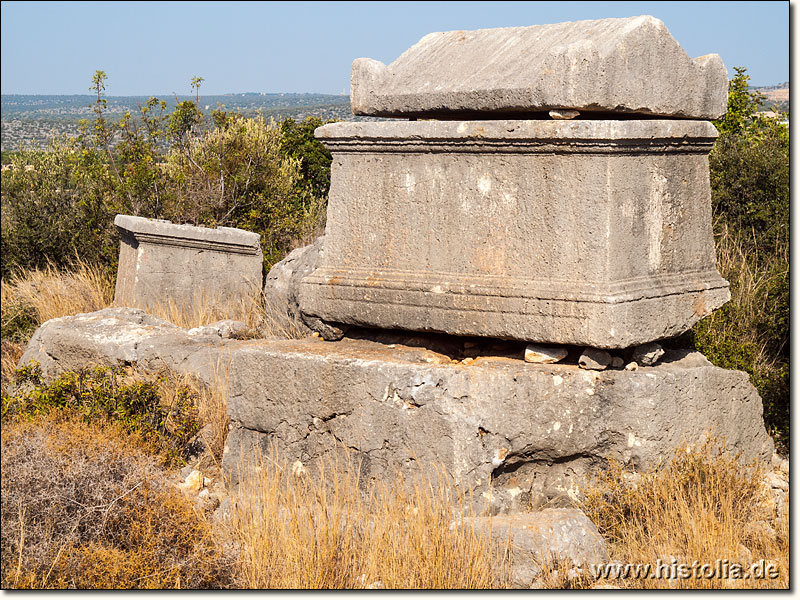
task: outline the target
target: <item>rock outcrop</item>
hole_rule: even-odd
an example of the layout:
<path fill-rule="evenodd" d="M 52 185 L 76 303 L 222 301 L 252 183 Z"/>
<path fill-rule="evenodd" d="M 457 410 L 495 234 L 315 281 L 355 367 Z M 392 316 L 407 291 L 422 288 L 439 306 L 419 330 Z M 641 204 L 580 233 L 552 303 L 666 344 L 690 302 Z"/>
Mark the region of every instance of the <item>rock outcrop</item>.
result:
<path fill-rule="evenodd" d="M 721 436 L 746 459 L 770 460 L 773 445 L 763 426 L 761 401 L 745 373 L 715 368 L 697 352 L 669 350 L 656 366 L 626 370 L 584 371 L 574 361 L 554 364 L 527 364 L 522 356 L 484 354 L 466 363 L 409 339 L 410 345 L 347 338 L 332 344 L 318 338 L 243 340 L 221 338 L 216 326 L 192 333 L 135 309 L 107 309 L 48 321 L 35 332 L 21 361 L 38 360 L 47 376 L 96 364 L 120 365 L 131 364 L 154 371 L 166 366 L 209 382 L 219 368 L 226 370 L 228 411 L 232 421 L 223 466 L 235 480 L 239 465 L 254 447 L 307 465 L 345 451 L 360 468 L 361 480 L 392 479 L 397 472 L 411 477 L 421 466 L 443 466 L 464 489 L 473 490 L 479 507 L 492 513 L 539 506 L 545 500 L 573 498 L 584 478 L 613 458 L 643 471 L 654 467 L 682 442 L 699 442 L 710 432 Z"/>

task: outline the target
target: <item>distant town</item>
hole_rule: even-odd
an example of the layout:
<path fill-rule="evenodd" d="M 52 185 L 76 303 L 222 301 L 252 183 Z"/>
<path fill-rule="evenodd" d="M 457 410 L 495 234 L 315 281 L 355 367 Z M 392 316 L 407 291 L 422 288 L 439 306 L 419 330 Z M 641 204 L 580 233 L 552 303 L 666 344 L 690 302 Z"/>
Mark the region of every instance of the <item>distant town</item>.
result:
<path fill-rule="evenodd" d="M 82 119 L 91 119 L 95 97 L 90 95 L 4 95 L 0 96 L 0 145 L 3 151 L 15 151 L 21 148 L 44 149 L 53 136 L 74 136 L 78 134 L 78 122 Z M 369 117 L 353 117 L 351 110 L 349 96 L 307 93 L 269 93 L 247 92 L 226 95 L 200 96 L 200 108 L 206 116 L 218 108 L 251 116 L 259 114 L 280 121 L 290 117 L 299 121 L 311 115 L 326 120 L 376 120 Z M 789 104 L 789 82 L 776 85 L 753 87 L 767 98 L 759 109 L 768 114 L 788 118 Z M 108 96 L 107 101 L 107 117 L 119 120 L 127 111 L 136 116 L 140 106 L 149 99 L 145 96 Z M 195 98 L 191 96 L 173 96 L 160 98 L 167 103 L 166 112 L 171 112 L 177 102 Z"/>

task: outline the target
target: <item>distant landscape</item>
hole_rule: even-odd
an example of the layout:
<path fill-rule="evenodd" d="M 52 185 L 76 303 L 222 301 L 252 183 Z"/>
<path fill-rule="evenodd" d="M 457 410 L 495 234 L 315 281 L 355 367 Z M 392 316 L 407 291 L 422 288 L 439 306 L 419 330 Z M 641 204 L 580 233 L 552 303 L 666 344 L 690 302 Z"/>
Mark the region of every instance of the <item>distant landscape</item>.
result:
<path fill-rule="evenodd" d="M 10 95 L 2 94 L 1 99 L 1 119 L 2 133 L 0 143 L 4 152 L 18 150 L 22 144 L 30 148 L 46 148 L 48 139 L 55 135 L 77 135 L 79 119 L 91 119 L 93 114 L 91 108 L 96 99 L 93 95 Z M 200 97 L 199 108 L 207 115 L 219 107 L 251 117 L 260 113 L 266 118 L 272 118 L 279 122 L 289 117 L 299 121 L 308 116 L 315 116 L 325 120 L 358 120 L 351 112 L 349 96 L 306 93 L 261 93 L 252 92 Z M 109 119 L 120 119 L 127 111 L 136 116 L 140 106 L 149 99 L 145 96 L 107 96 L 108 105 L 106 114 Z M 159 98 L 167 103 L 165 113 L 171 113 L 177 102 L 190 99 L 194 100 L 194 96 L 168 96 Z"/>
<path fill-rule="evenodd" d="M 92 118 L 91 106 L 96 98 L 90 95 L 2 95 L 1 97 L 0 146 L 4 152 L 18 150 L 21 146 L 44 149 L 52 136 L 68 135 L 73 136 L 78 133 L 78 120 Z M 349 95 L 337 95 L 306 93 L 268 93 L 249 92 L 223 95 L 200 96 L 200 108 L 206 115 L 219 107 L 249 116 L 260 113 L 265 117 L 279 121 L 290 118 L 300 121 L 308 116 L 315 116 L 325 120 L 376 120 L 370 117 L 354 117 L 351 112 Z M 767 96 L 760 108 L 765 111 L 789 111 L 789 82 L 775 85 L 751 88 Z M 148 101 L 146 96 L 108 96 L 108 109 L 106 114 L 110 118 L 120 118 L 127 112 L 138 115 L 138 106 Z M 168 104 L 165 112 L 170 113 L 179 101 L 194 98 L 189 96 L 169 96 L 160 98 Z"/>

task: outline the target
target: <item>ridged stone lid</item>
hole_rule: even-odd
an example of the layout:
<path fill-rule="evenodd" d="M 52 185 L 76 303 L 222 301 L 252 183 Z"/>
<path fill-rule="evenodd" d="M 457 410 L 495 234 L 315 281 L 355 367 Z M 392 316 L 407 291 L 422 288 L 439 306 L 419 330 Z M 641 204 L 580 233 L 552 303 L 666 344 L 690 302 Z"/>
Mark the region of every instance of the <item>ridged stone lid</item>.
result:
<path fill-rule="evenodd" d="M 430 33 L 389 65 L 365 57 L 354 60 L 351 77 L 351 99 L 353 114 L 392 117 L 453 118 L 520 118 L 526 114 L 558 110 L 573 110 L 613 119 L 613 113 L 694 119 L 716 119 L 726 112 L 728 75 L 720 55 L 713 54 L 691 59 L 660 20 L 648 15 L 628 18 L 592 20 L 533 26 Z"/>

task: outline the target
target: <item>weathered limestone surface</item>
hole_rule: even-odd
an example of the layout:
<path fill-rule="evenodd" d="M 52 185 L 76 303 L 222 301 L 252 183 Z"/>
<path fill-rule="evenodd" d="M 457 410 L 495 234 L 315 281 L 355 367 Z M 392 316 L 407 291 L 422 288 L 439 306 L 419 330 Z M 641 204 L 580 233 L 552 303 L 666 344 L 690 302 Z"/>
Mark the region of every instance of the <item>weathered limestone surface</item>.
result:
<path fill-rule="evenodd" d="M 293 250 L 284 259 L 273 265 L 266 277 L 263 291 L 268 318 L 279 328 L 283 328 L 287 331 L 295 331 L 302 335 L 309 335 L 315 332 L 320 333 L 325 340 L 339 340 L 344 332 L 337 324 L 324 322 L 319 318 L 304 312 L 300 306 L 299 291 L 301 280 L 316 268 L 324 251 L 324 236 L 320 236 L 313 244 Z"/>
<path fill-rule="evenodd" d="M 261 287 L 262 273 L 262 253 L 260 247 L 260 236 L 256 233 L 225 227 L 215 229 L 173 224 L 167 221 L 149 219 L 118 214 L 114 221 L 121 234 L 120 253 L 115 298 L 115 305 L 147 309 L 154 305 L 171 301 L 179 305 L 192 303 L 195 299 L 204 298 L 220 302 L 250 294 Z"/>
<path fill-rule="evenodd" d="M 580 112 L 621 113 L 714 120 L 726 112 L 728 75 L 720 56 L 713 54 L 691 59 L 672 36 L 661 21 L 649 15 L 628 18 L 593 20 L 521 27 L 442 32 L 428 34 L 388 66 L 366 57 L 354 60 L 351 77 L 351 102 L 354 115 L 411 116 L 445 118 L 470 118 L 475 115 L 505 115 L 577 108 Z"/>
<path fill-rule="evenodd" d="M 747 459 L 771 458 L 772 444 L 763 427 L 761 401 L 745 373 L 714 368 L 701 354 L 670 351 L 656 367 L 642 367 L 635 371 L 584 372 L 575 364 L 532 364 L 507 356 L 483 356 L 467 364 L 454 364 L 449 355 L 419 347 L 347 338 L 334 344 L 311 338 L 300 340 L 231 340 L 220 337 L 222 328 L 202 328 L 194 334 L 138 310 L 120 308 L 56 319 L 43 323 L 30 342 L 20 362 L 39 361 L 47 376 L 96 364 L 134 364 L 149 369 L 173 368 L 211 382 L 216 368 L 228 372 L 228 410 L 232 423 L 223 465 L 233 477 L 253 446 L 269 452 L 273 446 L 284 459 L 309 464 L 348 448 L 354 461 L 362 463 L 362 480 L 389 478 L 396 469 L 410 478 L 419 472 L 417 465 L 441 465 L 451 473 L 458 484 L 475 491 L 478 504 L 487 503 L 492 510 L 537 504 L 543 499 L 570 495 L 583 477 L 613 458 L 647 470 L 669 456 L 680 441 L 699 442 L 710 428 Z"/>
<path fill-rule="evenodd" d="M 623 348 L 680 334 L 729 299 L 728 284 L 717 273 L 712 232 L 707 155 L 718 133 L 705 121 L 658 120 L 502 121 L 337 123 L 318 128 L 316 134 L 334 154 L 325 246 L 316 270 L 301 282 L 300 305 L 302 311 L 329 321 L 392 329 L 420 330 L 609 348 Z"/>
<path fill-rule="evenodd" d="M 536 505 L 541 499 L 573 495 L 578 482 L 611 458 L 630 463 L 642 471 L 653 467 L 683 441 L 697 442 L 711 429 L 749 459 L 769 460 L 773 446 L 763 427 L 761 400 L 744 373 L 715 368 L 699 353 L 674 352 L 657 366 L 630 371 L 587 372 L 572 364 L 532 364 L 505 357 L 483 357 L 465 365 L 431 350 L 345 338 L 333 344 L 314 339 L 247 344 L 231 355 L 228 405 L 232 426 L 223 463 L 232 474 L 254 446 L 268 452 L 272 446 L 287 460 L 309 463 L 347 448 L 361 465 L 361 479 L 386 478 L 396 469 L 411 478 L 419 465 L 441 464 L 464 488 L 476 490 L 476 499 L 495 507 Z"/>
<path fill-rule="evenodd" d="M 589 565 L 608 562 L 609 556 L 605 542 L 594 524 L 580 510 L 567 508 L 549 508 L 538 512 L 486 517 L 465 517 L 455 524 L 482 536 L 489 536 L 502 548 L 509 547 L 511 562 L 511 573 L 512 585 L 519 587 L 529 587 L 535 577 L 554 567 L 569 568 L 570 564 L 587 570 Z"/>
<path fill-rule="evenodd" d="M 54 377 L 65 371 L 77 371 L 94 365 L 121 366 L 135 364 L 145 369 L 159 370 L 164 367 L 194 374 L 207 383 L 213 381 L 214 368 L 226 366 L 224 362 L 228 352 L 238 342 L 222 337 L 231 322 L 225 321 L 188 331 L 136 308 L 110 308 L 95 312 L 51 319 L 37 329 L 20 360 L 20 364 L 25 364 L 32 360 L 37 361 L 46 377 Z"/>

